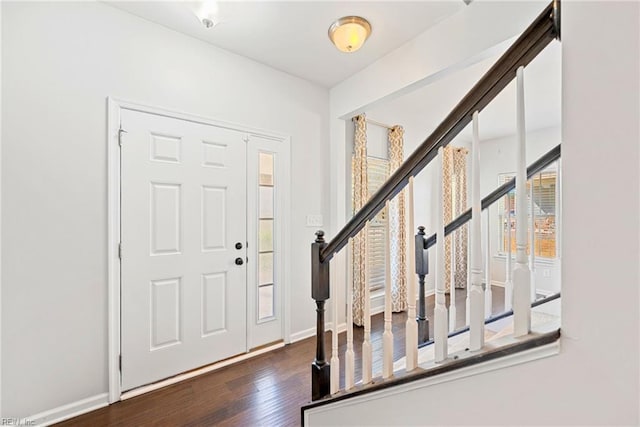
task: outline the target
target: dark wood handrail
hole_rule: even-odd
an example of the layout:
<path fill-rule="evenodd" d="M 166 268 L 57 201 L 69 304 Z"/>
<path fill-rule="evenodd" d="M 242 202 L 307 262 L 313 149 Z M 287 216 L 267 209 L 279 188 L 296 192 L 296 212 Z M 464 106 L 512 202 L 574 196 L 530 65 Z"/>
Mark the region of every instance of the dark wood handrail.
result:
<path fill-rule="evenodd" d="M 559 144 L 533 163 L 527 169 L 527 178 L 530 178 L 542 170 L 561 157 L 561 146 Z M 486 209 L 502 197 L 515 188 L 515 177 L 500 186 L 481 201 L 481 206 L 482 210 Z M 472 219 L 472 210 L 470 208 L 445 226 L 445 236 L 447 236 Z M 437 238 L 435 233 L 429 237 L 424 239 L 424 250 L 428 249 L 437 243 Z"/>
<path fill-rule="evenodd" d="M 348 240 L 353 237 L 383 208 L 385 203 L 397 195 L 408 183 L 410 178 L 415 176 L 436 157 L 438 148 L 446 146 L 471 122 L 473 112 L 482 111 L 515 77 L 517 68 L 525 66 L 537 56 L 558 34 L 554 19 L 554 3 L 550 3 L 544 10 L 516 41 L 465 96 L 438 126 L 391 176 L 371 198 L 347 223 L 327 245 L 323 247 L 320 253 L 320 262 L 326 262 L 347 244 Z"/>

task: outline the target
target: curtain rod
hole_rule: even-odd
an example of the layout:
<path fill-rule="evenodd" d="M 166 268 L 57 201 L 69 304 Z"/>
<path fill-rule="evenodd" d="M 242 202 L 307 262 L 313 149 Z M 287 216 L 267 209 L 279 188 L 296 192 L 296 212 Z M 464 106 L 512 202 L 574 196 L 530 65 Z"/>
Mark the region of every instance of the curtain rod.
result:
<path fill-rule="evenodd" d="M 390 130 L 393 129 L 393 126 L 388 125 L 368 118 L 366 118 L 366 122 L 369 124 L 371 124 L 386 128 Z M 354 120 L 357 116 L 356 116 L 351 119 Z"/>
<path fill-rule="evenodd" d="M 374 120 L 372 120 L 367 118 L 366 121 L 367 123 L 375 125 L 386 128 L 390 130 L 394 127 Z"/>

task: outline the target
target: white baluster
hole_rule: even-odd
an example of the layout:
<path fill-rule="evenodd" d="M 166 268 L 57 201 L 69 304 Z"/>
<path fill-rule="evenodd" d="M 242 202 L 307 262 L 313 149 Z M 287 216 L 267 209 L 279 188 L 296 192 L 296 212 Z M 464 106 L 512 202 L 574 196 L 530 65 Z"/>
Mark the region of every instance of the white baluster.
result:
<path fill-rule="evenodd" d="M 383 378 L 387 379 L 393 375 L 393 344 L 392 321 L 392 297 L 391 274 L 391 257 L 390 250 L 391 236 L 390 227 L 386 227 L 386 237 L 385 264 L 386 275 L 385 280 L 385 293 L 384 297 L 385 301 L 384 314 L 383 350 Z M 389 218 L 390 208 L 390 203 L 388 200 L 385 205 L 386 218 Z"/>
<path fill-rule="evenodd" d="M 417 366 L 418 358 L 418 329 L 416 319 L 416 298 L 417 278 L 415 273 L 416 269 L 415 260 L 415 239 L 411 238 L 409 241 L 409 271 L 407 283 L 407 319 L 405 329 L 405 336 L 406 340 L 405 344 L 406 352 L 406 371 L 414 370 Z M 414 178 L 410 176 L 408 186 L 408 208 L 407 210 L 409 227 L 412 235 L 415 229 L 414 210 Z"/>
<path fill-rule="evenodd" d="M 530 243 L 529 264 L 531 273 L 531 277 L 530 281 L 531 285 L 531 300 L 532 302 L 536 300 L 535 272 L 535 213 L 534 206 L 535 208 L 534 197 L 534 176 L 530 181 L 530 226 Z"/>
<path fill-rule="evenodd" d="M 511 236 L 512 232 L 511 219 L 511 203 L 508 193 L 505 197 L 505 211 L 506 225 L 507 247 L 507 253 L 505 263 L 505 286 L 504 291 L 505 301 L 504 303 L 505 311 L 508 311 L 512 309 L 513 295 L 512 266 L 512 241 Z"/>
<path fill-rule="evenodd" d="M 514 337 L 527 335 L 530 331 L 531 309 L 530 303 L 531 287 L 530 281 L 531 277 L 526 251 L 527 241 L 527 202 L 526 179 L 526 149 L 525 126 L 523 67 L 517 68 L 517 128 L 518 140 L 517 147 L 516 192 L 516 264 L 513 274 L 513 300 L 514 322 Z"/>
<path fill-rule="evenodd" d="M 485 250 L 486 248 L 485 267 L 485 281 L 486 285 L 485 296 L 485 318 L 491 317 L 492 311 L 492 301 L 491 270 L 491 227 L 490 214 L 491 206 L 488 206 L 486 210 L 486 243 Z"/>
<path fill-rule="evenodd" d="M 466 284 L 465 288 L 466 292 L 465 307 L 465 326 L 468 326 L 470 321 L 470 309 L 471 305 L 470 301 L 471 275 L 471 260 L 470 256 L 471 242 L 471 230 L 469 226 L 467 234 L 467 242 L 466 249 L 467 259 L 466 280 Z"/>
<path fill-rule="evenodd" d="M 452 332 L 456 330 L 456 318 L 458 315 L 456 311 L 456 267 L 458 252 L 457 250 L 456 239 L 458 232 L 454 231 L 449 235 L 451 240 L 451 271 L 449 275 L 449 332 Z M 453 212 L 452 217 L 456 218 L 458 210 L 458 175 L 454 173 L 451 177 L 451 212 Z M 445 241 L 445 248 L 446 246 L 446 239 Z"/>
<path fill-rule="evenodd" d="M 441 362 L 446 360 L 448 352 L 447 345 L 448 336 L 446 299 L 445 298 L 445 253 L 443 194 L 442 187 L 444 181 L 442 164 L 443 160 L 443 149 L 439 147 L 437 162 L 437 178 L 438 182 L 435 200 L 436 200 L 436 219 L 437 223 L 436 230 L 437 235 L 436 248 L 435 284 L 436 288 L 436 293 L 434 313 L 434 342 L 435 362 Z"/>
<path fill-rule="evenodd" d="M 347 280 L 347 289 L 346 296 L 347 300 L 346 309 L 346 316 L 347 338 L 345 357 L 345 389 L 348 390 L 352 389 L 355 385 L 355 362 L 353 342 L 353 260 L 353 239 L 349 239 L 348 261 Z"/>
<path fill-rule="evenodd" d="M 462 227 L 467 227 L 467 241 L 465 246 L 466 256 L 466 274 L 465 297 L 465 316 L 464 325 L 468 327 L 470 320 L 470 308 L 471 304 L 470 302 L 471 274 L 471 260 L 470 256 L 471 240 L 471 229 L 466 224 Z"/>
<path fill-rule="evenodd" d="M 365 270 L 364 299 L 363 315 L 364 333 L 362 348 L 362 380 L 363 384 L 367 384 L 371 382 L 372 378 L 372 358 L 371 335 L 370 299 L 370 290 L 369 285 L 370 281 L 369 266 L 366 261 Z M 366 236 L 369 236 L 369 222 L 367 221 L 364 228 L 364 232 Z M 369 246 L 369 238 L 367 242 L 364 259 L 368 260 Z"/>
<path fill-rule="evenodd" d="M 339 285 L 337 279 L 331 282 L 331 295 L 333 295 L 332 304 L 332 319 L 333 323 L 332 338 L 332 355 L 330 361 L 331 370 L 330 371 L 331 375 L 330 380 L 330 393 L 335 395 L 339 390 L 339 378 L 340 378 L 338 346 L 338 304 L 339 306 L 338 297 L 339 294 L 338 289 Z"/>
<path fill-rule="evenodd" d="M 473 114 L 472 168 L 472 199 L 471 242 L 470 248 L 471 262 L 470 266 L 471 274 L 471 289 L 468 291 L 470 296 L 470 315 L 468 321 L 470 328 L 470 350 L 475 351 L 480 350 L 484 345 L 484 339 L 485 297 L 482 285 L 481 219 L 480 174 L 478 120 L 478 113 L 476 110 Z"/>
<path fill-rule="evenodd" d="M 456 303 L 455 280 L 456 267 L 457 263 L 456 256 L 457 255 L 456 238 L 457 231 L 455 231 L 450 234 L 451 244 L 451 260 L 450 291 L 449 316 L 448 328 L 449 332 L 455 331 L 456 325 L 456 318 L 457 314 Z M 453 201 L 454 207 L 455 205 L 455 192 L 451 192 L 453 193 Z M 455 207 L 453 209 L 451 210 L 455 212 Z"/>

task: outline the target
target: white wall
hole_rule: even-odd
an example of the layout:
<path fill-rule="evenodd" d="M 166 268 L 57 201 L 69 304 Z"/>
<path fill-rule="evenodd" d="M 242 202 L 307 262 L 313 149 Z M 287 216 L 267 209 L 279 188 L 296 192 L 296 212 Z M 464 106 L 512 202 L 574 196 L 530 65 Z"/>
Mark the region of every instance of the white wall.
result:
<path fill-rule="evenodd" d="M 2 209 L 2 379 L 3 417 L 26 416 L 107 392 L 107 241 L 106 96 L 110 96 L 292 135 L 291 253 L 292 333 L 307 330 L 315 325 L 314 305 L 310 297 L 309 247 L 315 230 L 305 227 L 305 214 L 318 212 L 328 218 L 328 188 L 328 91 L 322 88 L 125 13 L 104 4 L 91 2 L 19 3 L 3 2 L 2 27 Z"/>
<path fill-rule="evenodd" d="M 562 326 L 561 353 L 557 356 L 400 395 L 386 401 L 376 401 L 324 414 L 309 425 L 568 425 L 638 425 L 640 418 L 639 286 L 640 230 L 640 128 L 639 42 L 640 6 L 637 2 L 562 2 L 563 60 L 562 84 L 563 90 L 563 217 Z M 610 233 L 613 227 L 620 232 Z"/>

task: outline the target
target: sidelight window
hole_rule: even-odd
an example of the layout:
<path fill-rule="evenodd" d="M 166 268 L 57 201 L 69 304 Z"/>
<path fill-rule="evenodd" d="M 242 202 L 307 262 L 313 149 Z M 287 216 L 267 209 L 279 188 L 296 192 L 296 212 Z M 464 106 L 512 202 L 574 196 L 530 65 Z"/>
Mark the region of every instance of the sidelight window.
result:
<path fill-rule="evenodd" d="M 261 152 L 259 156 L 259 194 L 258 209 L 259 213 L 258 246 L 258 284 L 257 301 L 258 321 L 273 317 L 275 312 L 274 306 L 275 296 L 274 288 L 276 281 L 276 273 L 274 269 L 274 234 L 275 230 L 274 211 L 275 198 L 274 165 L 274 154 Z"/>

